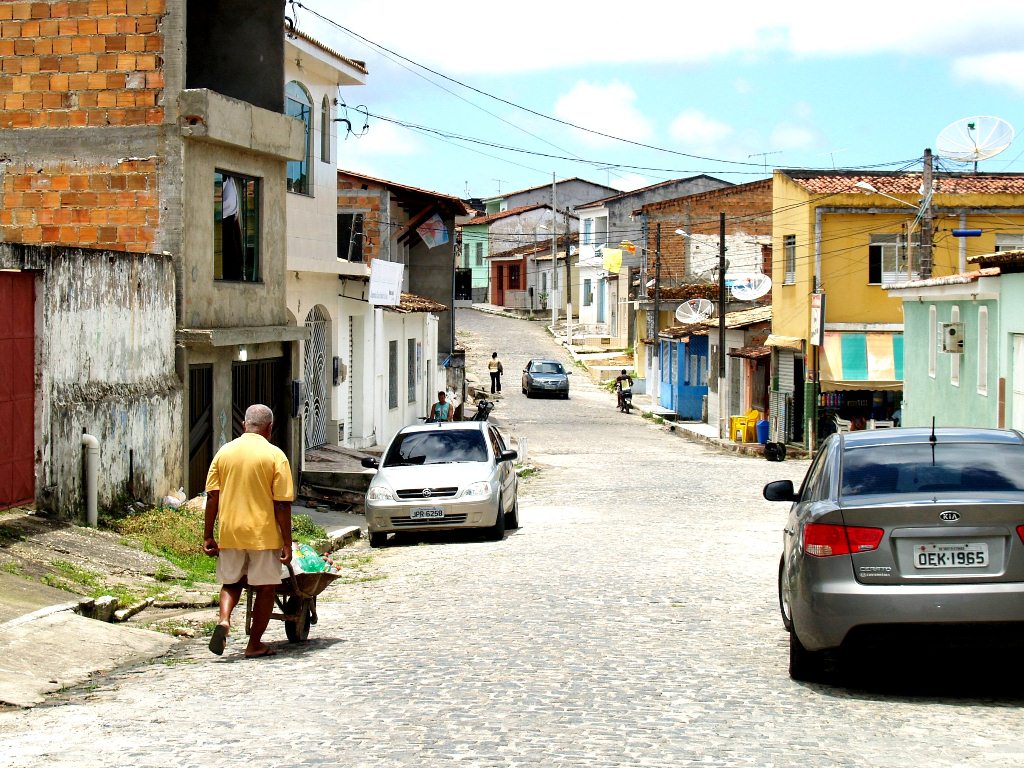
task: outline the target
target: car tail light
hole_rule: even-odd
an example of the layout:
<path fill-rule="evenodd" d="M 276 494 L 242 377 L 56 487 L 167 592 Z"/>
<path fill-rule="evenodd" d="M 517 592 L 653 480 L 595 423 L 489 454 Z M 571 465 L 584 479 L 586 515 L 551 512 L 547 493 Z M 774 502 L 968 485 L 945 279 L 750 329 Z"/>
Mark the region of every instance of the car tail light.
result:
<path fill-rule="evenodd" d="M 877 528 L 848 526 L 829 524 L 809 524 L 804 527 L 804 540 L 803 549 L 806 554 L 817 557 L 825 557 L 870 551 L 878 548 L 885 530 Z"/>
<path fill-rule="evenodd" d="M 1024 542 L 1024 525 L 1021 525 L 1016 528 L 1019 537 L 1021 538 L 1022 542 Z"/>

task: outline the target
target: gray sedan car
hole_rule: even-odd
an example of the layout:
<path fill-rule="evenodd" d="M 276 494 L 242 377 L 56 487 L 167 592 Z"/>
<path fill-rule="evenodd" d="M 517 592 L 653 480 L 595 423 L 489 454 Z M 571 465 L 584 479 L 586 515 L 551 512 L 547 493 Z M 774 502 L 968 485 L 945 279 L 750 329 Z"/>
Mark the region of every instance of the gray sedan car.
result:
<path fill-rule="evenodd" d="M 1024 635 L 1024 436 L 1015 431 L 957 428 L 923 429 L 918 428 L 862 431 L 828 436 L 797 491 L 788 479 L 767 484 L 763 492 L 766 500 L 792 502 L 784 533 L 778 585 L 782 621 L 789 632 L 789 672 L 795 680 L 815 680 L 826 670 L 825 660 L 846 647 L 883 643 L 936 643 L 967 637 L 973 642 Z"/>
<path fill-rule="evenodd" d="M 522 392 L 528 397 L 532 397 L 537 394 L 550 394 L 569 399 L 569 376 L 572 372 L 566 370 L 562 363 L 548 359 L 531 359 L 523 370 L 522 381 Z"/>

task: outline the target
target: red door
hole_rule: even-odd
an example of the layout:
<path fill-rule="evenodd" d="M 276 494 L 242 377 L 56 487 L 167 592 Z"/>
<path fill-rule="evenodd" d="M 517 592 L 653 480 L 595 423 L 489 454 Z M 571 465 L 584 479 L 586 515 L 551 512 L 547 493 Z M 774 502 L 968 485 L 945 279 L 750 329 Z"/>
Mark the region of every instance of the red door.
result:
<path fill-rule="evenodd" d="M 34 389 L 34 274 L 30 272 L 0 272 L 0 509 L 33 499 L 35 494 L 34 475 L 34 424 L 35 412 Z"/>

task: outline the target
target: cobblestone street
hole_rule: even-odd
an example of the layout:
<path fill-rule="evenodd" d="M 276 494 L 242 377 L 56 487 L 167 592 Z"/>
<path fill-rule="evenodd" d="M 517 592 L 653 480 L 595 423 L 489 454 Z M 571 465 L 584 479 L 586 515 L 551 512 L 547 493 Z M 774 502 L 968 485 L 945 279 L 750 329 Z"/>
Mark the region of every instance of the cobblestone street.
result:
<path fill-rule="evenodd" d="M 575 367 L 569 400 L 528 399 L 520 393 L 519 374 L 531 355 L 570 360 L 538 324 L 459 310 L 457 328 L 467 350 L 467 372 L 482 385 L 491 351 L 498 351 L 506 372 L 493 417 L 507 434 L 527 439 L 529 462 L 540 470 L 520 483 L 520 528 L 496 544 L 465 536 L 433 537 L 371 552 L 379 579 L 331 586 L 319 599 L 319 621 L 305 646 L 287 645 L 281 622 L 273 622 L 267 636 L 280 652 L 269 660 L 245 660 L 239 614 L 224 657 L 211 656 L 204 642 L 190 641 L 168 659 L 109 676 L 33 710 L 0 712 L 0 766 L 448 766 L 1004 766 L 1024 764 L 1024 720 L 1019 699 L 1003 695 L 927 694 L 870 683 L 850 688 L 792 683 L 787 674 L 787 639 L 776 608 L 776 574 L 786 506 L 763 501 L 760 489 L 768 480 L 803 477 L 806 461 L 771 462 L 718 451 L 614 408 L 614 396 Z"/>

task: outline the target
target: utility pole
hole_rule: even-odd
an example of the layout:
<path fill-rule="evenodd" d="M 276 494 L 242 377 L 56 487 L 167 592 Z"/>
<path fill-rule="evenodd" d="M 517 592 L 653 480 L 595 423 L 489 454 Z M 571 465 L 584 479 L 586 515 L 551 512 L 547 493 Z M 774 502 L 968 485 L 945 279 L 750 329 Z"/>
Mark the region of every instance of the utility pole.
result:
<path fill-rule="evenodd" d="M 656 224 L 655 243 L 655 274 L 653 320 L 653 333 L 654 355 L 652 361 L 652 373 L 653 385 L 651 389 L 653 407 L 657 408 L 659 404 L 660 391 L 660 343 L 658 335 L 659 329 L 660 299 L 660 272 L 661 262 L 660 255 L 661 233 L 661 223 Z"/>
<path fill-rule="evenodd" d="M 724 426 L 728 423 L 725 393 L 726 366 L 725 368 L 726 322 L 725 316 L 726 312 L 726 225 L 725 212 L 720 212 L 718 290 L 719 301 L 718 336 L 718 384 L 719 406 L 719 437 L 725 437 Z"/>
<path fill-rule="evenodd" d="M 568 206 L 565 212 L 565 238 L 564 242 L 565 254 L 566 282 L 567 316 L 567 343 L 571 348 L 572 340 L 572 284 L 570 251 L 571 245 L 571 238 L 569 214 Z"/>
<path fill-rule="evenodd" d="M 553 171 L 552 176 L 552 276 L 551 296 L 550 299 L 552 307 L 552 334 L 554 335 L 556 331 L 558 313 L 556 292 L 557 288 L 557 222 L 556 189 L 556 175 Z"/>
<path fill-rule="evenodd" d="M 932 275 L 933 261 L 933 212 L 932 203 L 933 171 L 933 158 L 931 148 L 925 148 L 924 153 L 922 187 L 922 192 L 924 196 L 922 203 L 920 257 L 920 274 L 922 279 L 930 279 Z"/>

